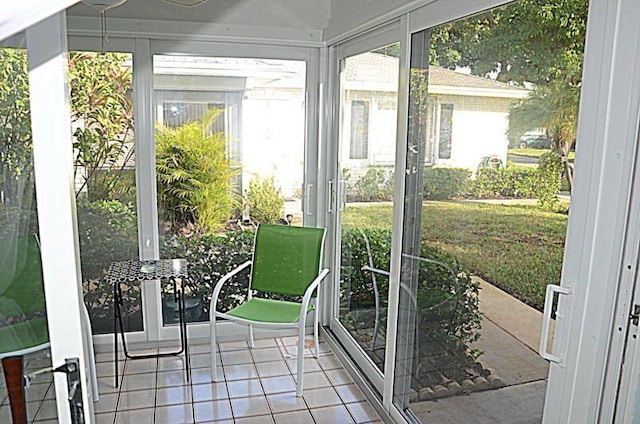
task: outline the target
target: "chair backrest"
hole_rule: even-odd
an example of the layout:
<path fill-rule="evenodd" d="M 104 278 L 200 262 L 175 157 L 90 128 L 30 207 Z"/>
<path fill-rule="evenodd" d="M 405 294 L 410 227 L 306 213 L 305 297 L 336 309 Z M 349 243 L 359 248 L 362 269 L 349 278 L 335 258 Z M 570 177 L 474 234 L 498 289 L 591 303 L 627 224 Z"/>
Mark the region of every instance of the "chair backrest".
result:
<path fill-rule="evenodd" d="M 35 235 L 4 239 L 0 240 L 0 297 L 5 299 L 0 302 L 6 306 L 8 302 L 13 305 L 11 309 L 20 307 L 21 311 L 2 311 L 2 315 L 11 314 L 16 312 L 27 313 L 45 310 L 45 301 L 40 251 Z"/>
<path fill-rule="evenodd" d="M 319 273 L 322 259 L 325 232 L 324 228 L 301 227 L 260 224 L 256 232 L 251 277 L 251 288 L 260 291 L 288 295 L 301 296 Z"/>

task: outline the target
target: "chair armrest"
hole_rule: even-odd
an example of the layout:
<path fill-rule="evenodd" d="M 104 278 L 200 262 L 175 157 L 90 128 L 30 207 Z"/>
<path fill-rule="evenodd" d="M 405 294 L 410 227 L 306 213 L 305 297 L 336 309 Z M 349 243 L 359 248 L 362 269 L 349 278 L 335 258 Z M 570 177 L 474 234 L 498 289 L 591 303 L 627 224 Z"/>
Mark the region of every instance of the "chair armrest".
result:
<path fill-rule="evenodd" d="M 457 277 L 456 273 L 453 271 L 449 265 L 441 261 L 425 258 L 403 253 L 402 256 L 409 259 L 416 260 L 423 262 L 436 264 L 441 266 L 451 273 L 454 277 Z"/>
<path fill-rule="evenodd" d="M 211 299 L 210 309 L 210 313 L 215 313 L 216 309 L 218 297 L 223 285 L 236 275 L 253 263 L 250 259 L 237 267 L 230 272 L 223 276 L 216 284 L 213 291 Z"/>
<path fill-rule="evenodd" d="M 308 307 L 311 297 L 313 293 L 320 283 L 327 275 L 329 273 L 329 269 L 325 267 L 318 275 L 309 286 L 306 290 L 303 298 L 300 313 L 300 319 L 301 321 L 305 313 L 306 316 Z"/>
<path fill-rule="evenodd" d="M 390 275 L 391 274 L 387 271 L 378 269 L 379 268 L 374 268 L 368 265 L 366 265 L 362 267 L 361 270 L 365 271 L 369 271 L 375 273 L 387 276 L 388 278 Z"/>

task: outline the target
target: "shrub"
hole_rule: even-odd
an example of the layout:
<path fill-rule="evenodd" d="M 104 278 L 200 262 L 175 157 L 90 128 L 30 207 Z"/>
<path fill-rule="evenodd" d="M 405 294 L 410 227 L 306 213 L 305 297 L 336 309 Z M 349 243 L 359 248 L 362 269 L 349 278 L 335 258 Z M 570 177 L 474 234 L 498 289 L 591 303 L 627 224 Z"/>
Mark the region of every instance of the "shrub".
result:
<path fill-rule="evenodd" d="M 476 175 L 476 178 L 468 183 L 466 194 L 467 197 L 482 198 L 500 197 L 505 198 L 531 198 L 536 197 L 536 191 L 538 184 L 538 174 L 534 168 L 511 166 L 501 169 L 484 168 L 480 169 Z"/>
<path fill-rule="evenodd" d="M 216 283 L 226 274 L 241 264 L 251 259 L 255 234 L 253 230 L 241 230 L 222 234 L 210 234 L 187 237 L 174 236 L 161 242 L 161 257 L 178 257 L 185 258 L 189 265 L 189 281 L 185 289 L 186 296 L 199 297 L 203 300 L 202 320 L 206 320 L 208 316 L 211 294 Z M 227 311 L 237 306 L 245 298 L 249 281 L 249 270 L 238 274 L 233 280 L 225 284 L 219 297 L 218 310 Z M 293 297 L 261 294 L 266 297 L 293 301 Z"/>
<path fill-rule="evenodd" d="M 113 296 L 112 287 L 104 284 L 103 278 L 110 264 L 115 261 L 134 259 L 138 257 L 137 224 L 136 215 L 132 208 L 117 201 L 101 201 L 89 202 L 80 200 L 77 205 L 78 226 L 84 296 L 91 319 L 108 319 L 107 323 L 112 323 L 113 305 Z M 139 316 L 141 325 L 140 293 L 138 287 L 123 291 L 123 317 Z M 94 332 L 104 332 L 112 330 L 105 328 L 94 328 Z"/>
<path fill-rule="evenodd" d="M 189 283 L 185 291 L 185 295 L 203 298 L 203 316 L 208 317 L 210 298 L 214 287 L 218 280 L 237 266 L 251 259 L 254 237 L 254 232 L 249 229 L 221 234 L 209 234 L 191 237 L 182 237 L 174 236 L 161 242 L 161 257 L 185 258 L 189 265 Z M 245 298 L 249 272 L 241 272 L 224 287 L 219 298 L 218 309 L 225 312 L 238 305 Z"/>
<path fill-rule="evenodd" d="M 249 187 L 245 197 L 245 201 L 249 208 L 249 213 L 257 222 L 264 223 L 274 223 L 283 216 L 284 210 L 284 199 L 281 189 L 275 186 L 275 181 L 273 176 L 266 178 L 255 176 L 249 183 Z"/>
<path fill-rule="evenodd" d="M 424 243 L 421 246 L 421 257 L 428 260 L 419 262 L 419 272 L 416 295 L 420 345 L 420 349 L 432 349 L 428 346 L 438 346 L 446 352 L 453 350 L 462 355 L 469 350 L 470 344 L 478 339 L 481 320 L 478 299 L 479 285 L 471 280 L 467 271 L 463 269 L 454 257 L 440 249 Z M 370 307 L 375 304 L 372 276 L 361 268 L 368 263 L 368 256 L 362 231 L 367 237 L 371 247 L 374 267 L 385 270 L 389 269 L 391 245 L 391 232 L 387 230 L 350 228 L 342 231 L 341 286 L 341 309 L 346 310 Z M 387 277 L 377 276 L 382 307 L 387 304 L 388 282 Z M 430 261 L 443 262 L 445 267 Z M 407 258 L 403 260 L 407 266 Z"/>
<path fill-rule="evenodd" d="M 540 207 L 546 210 L 555 210 L 557 206 L 558 202 L 557 194 L 560 189 L 561 185 L 563 168 L 562 159 L 557 153 L 551 151 L 544 154 L 540 157 L 537 170 L 538 176 L 537 196 Z"/>
<path fill-rule="evenodd" d="M 131 68 L 125 65 L 129 55 L 117 53 L 107 53 L 71 52 L 69 56 L 69 83 L 71 90 L 71 119 L 75 129 L 73 144 L 75 156 L 74 165 L 74 176 L 82 180 L 83 184 L 76 186 L 76 198 L 90 186 L 100 186 L 99 191 L 94 190 L 94 194 L 99 193 L 102 197 L 94 197 L 90 200 L 110 199 L 114 197 L 114 191 L 123 170 L 133 165 L 134 149 L 132 137 L 133 133 L 133 108 L 132 87 L 133 79 Z M 120 189 L 127 187 L 121 184 Z"/>
<path fill-rule="evenodd" d="M 383 201 L 389 201 L 393 200 L 394 177 L 393 171 L 387 168 L 377 167 L 369 167 L 364 175 L 360 176 L 354 183 L 349 185 L 347 189 L 347 197 L 349 201 L 360 201 L 364 202 Z"/>
<path fill-rule="evenodd" d="M 424 198 L 428 200 L 444 200 L 462 196 L 465 192 L 471 173 L 467 168 L 447 168 L 425 167 L 423 177 L 424 184 L 423 193 Z"/>
<path fill-rule="evenodd" d="M 212 109 L 197 121 L 185 124 L 177 128 L 159 127 L 156 133 L 156 168 L 158 183 L 158 198 L 168 220 L 175 226 L 194 224 L 206 231 L 215 231 L 224 226 L 232 215 L 237 203 L 232 190 L 232 178 L 235 173 L 226 154 L 226 141 L 223 133 L 209 134 L 209 129 L 219 114 L 218 110 Z"/>

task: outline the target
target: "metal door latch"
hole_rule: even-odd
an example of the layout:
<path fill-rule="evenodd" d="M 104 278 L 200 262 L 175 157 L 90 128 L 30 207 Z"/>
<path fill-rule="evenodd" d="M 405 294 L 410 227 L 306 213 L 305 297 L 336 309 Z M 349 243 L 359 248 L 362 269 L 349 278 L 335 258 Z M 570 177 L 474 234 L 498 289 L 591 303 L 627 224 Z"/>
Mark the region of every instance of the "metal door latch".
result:
<path fill-rule="evenodd" d="M 53 372 L 65 373 L 67 377 L 68 395 L 68 399 L 70 410 L 71 420 L 73 424 L 85 424 L 84 416 L 81 383 L 80 366 L 78 358 L 67 358 L 64 365 L 54 369 Z"/>
<path fill-rule="evenodd" d="M 630 315 L 629 318 L 632 322 L 633 324 L 637 326 L 639 325 L 640 317 L 640 304 L 636 304 L 634 305 L 633 306 L 633 311 Z"/>
<path fill-rule="evenodd" d="M 72 422 L 74 424 L 84 424 L 83 401 L 82 396 L 80 370 L 78 358 L 66 358 L 65 364 L 56 368 L 48 367 L 38 370 L 24 376 L 24 387 L 29 388 L 32 380 L 43 374 L 50 372 L 64 373 L 67 377 L 68 393 L 68 399 Z"/>

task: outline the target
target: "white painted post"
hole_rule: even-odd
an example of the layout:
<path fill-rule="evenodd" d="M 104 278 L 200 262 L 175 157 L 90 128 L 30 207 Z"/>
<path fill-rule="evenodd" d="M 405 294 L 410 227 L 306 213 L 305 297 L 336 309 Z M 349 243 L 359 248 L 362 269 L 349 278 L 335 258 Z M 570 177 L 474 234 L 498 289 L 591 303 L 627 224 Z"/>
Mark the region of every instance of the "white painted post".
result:
<path fill-rule="evenodd" d="M 28 57 L 31 113 L 39 227 L 45 292 L 52 361 L 54 367 L 64 364 L 66 358 L 79 358 L 82 376 L 82 393 L 85 422 L 93 422 L 93 404 L 89 388 L 86 353 L 88 341 L 83 338 L 82 319 L 82 295 L 73 174 L 69 94 L 67 79 L 66 17 L 62 11 L 42 21 L 27 30 Z M 59 422 L 71 423 L 66 376 L 57 372 L 54 377 Z"/>

